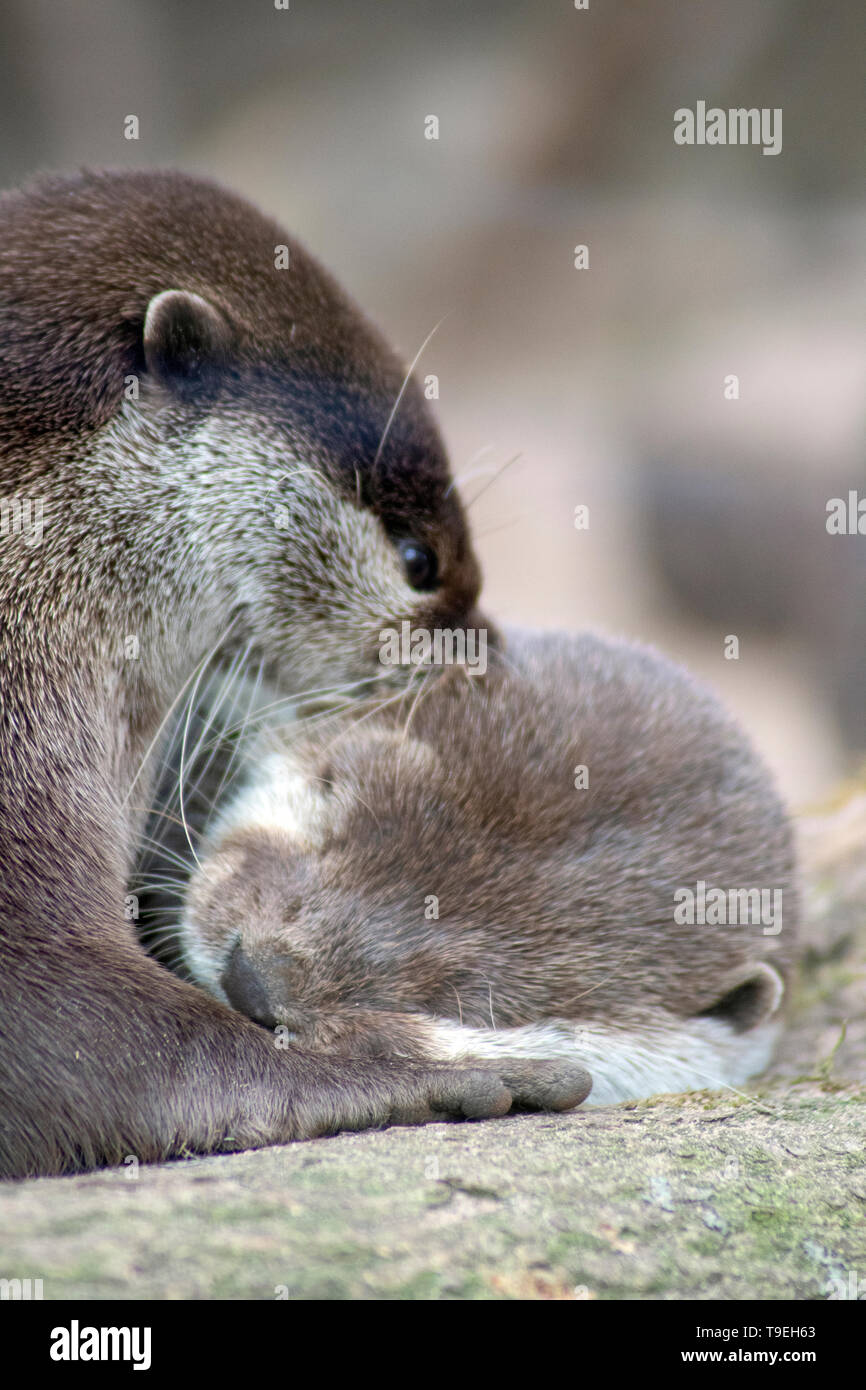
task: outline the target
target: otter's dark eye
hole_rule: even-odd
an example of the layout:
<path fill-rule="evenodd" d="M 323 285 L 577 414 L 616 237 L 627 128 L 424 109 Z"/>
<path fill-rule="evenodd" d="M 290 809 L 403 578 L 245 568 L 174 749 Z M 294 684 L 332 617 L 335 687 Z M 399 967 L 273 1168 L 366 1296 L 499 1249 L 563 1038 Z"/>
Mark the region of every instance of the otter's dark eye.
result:
<path fill-rule="evenodd" d="M 399 540 L 398 546 L 408 582 L 416 590 L 430 590 L 437 586 L 438 579 L 438 564 L 436 554 L 427 546 L 411 540 Z"/>

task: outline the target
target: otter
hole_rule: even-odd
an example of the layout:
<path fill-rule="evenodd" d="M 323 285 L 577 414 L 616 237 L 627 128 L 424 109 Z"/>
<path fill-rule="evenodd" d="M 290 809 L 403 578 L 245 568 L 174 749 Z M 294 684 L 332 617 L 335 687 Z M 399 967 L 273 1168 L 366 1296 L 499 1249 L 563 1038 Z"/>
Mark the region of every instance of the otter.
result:
<path fill-rule="evenodd" d="M 591 635 L 514 633 L 485 679 L 445 670 L 400 707 L 342 719 L 337 727 L 300 724 L 266 729 L 249 757 L 244 784 L 218 809 L 200 845 L 178 930 L 189 974 L 216 997 L 305 1049 L 445 1061 L 511 1056 L 577 1062 L 593 1076 L 588 1104 L 607 1104 L 667 1091 L 737 1086 L 766 1067 L 778 1029 L 799 914 L 791 829 L 771 779 L 743 733 L 711 694 L 653 649 Z"/>
<path fill-rule="evenodd" d="M 377 676 L 377 634 L 384 624 L 408 620 L 419 626 L 477 624 L 478 567 L 439 437 L 420 391 L 353 303 L 295 240 L 236 195 L 182 173 L 87 171 L 43 178 L 0 197 L 0 1001 L 0 1174 L 49 1174 L 119 1162 L 130 1153 L 145 1161 L 274 1143 L 362 1126 L 505 1113 L 513 1103 L 572 1105 L 587 1089 L 580 1069 L 438 1066 L 281 1052 L 253 1022 L 168 972 L 141 949 L 123 907 L 163 724 L 173 705 L 197 684 L 210 659 L 259 661 L 279 695 L 326 686 L 363 692 Z"/>

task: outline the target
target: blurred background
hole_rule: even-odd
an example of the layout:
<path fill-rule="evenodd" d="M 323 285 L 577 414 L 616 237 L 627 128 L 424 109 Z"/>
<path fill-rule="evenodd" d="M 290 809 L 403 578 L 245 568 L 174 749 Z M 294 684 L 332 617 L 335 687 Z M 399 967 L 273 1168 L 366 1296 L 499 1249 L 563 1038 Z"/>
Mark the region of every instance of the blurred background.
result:
<path fill-rule="evenodd" d="M 856 0 L 645 0 L 574 7 L 573 0 L 294 0 L 283 10 L 269 0 L 6 0 L 0 15 L 0 172 L 5 187 L 37 169 L 92 165 L 168 164 L 213 176 L 253 198 L 311 246 L 410 360 L 439 320 L 418 372 L 438 378 L 437 412 L 472 516 L 486 573 L 487 606 L 498 618 L 544 626 L 601 627 L 658 644 L 710 682 L 747 725 L 795 805 L 817 802 L 866 755 L 866 537 L 827 535 L 827 500 L 866 490 L 863 442 L 866 347 L 863 325 L 866 247 L 862 104 L 865 7 Z M 783 152 L 764 157 L 759 146 L 676 146 L 675 109 L 707 106 L 783 108 Z M 124 139 L 126 116 L 139 117 L 140 139 Z M 728 636 L 739 637 L 739 660 L 724 659 Z M 575 246 L 588 247 L 589 268 L 575 269 Z M 575 507 L 589 508 L 589 528 L 575 529 Z M 725 381 L 736 374 L 740 398 L 726 399 Z M 424 138 L 435 115 L 439 139 Z"/>

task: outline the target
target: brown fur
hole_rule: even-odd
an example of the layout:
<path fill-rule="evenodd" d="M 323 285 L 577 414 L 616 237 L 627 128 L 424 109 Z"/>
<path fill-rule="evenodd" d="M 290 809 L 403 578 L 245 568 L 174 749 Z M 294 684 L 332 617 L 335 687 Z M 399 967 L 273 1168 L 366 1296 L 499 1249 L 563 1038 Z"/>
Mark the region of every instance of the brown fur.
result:
<path fill-rule="evenodd" d="M 500 1114 L 512 1101 L 500 1072 L 339 1062 L 277 1051 L 261 1029 L 165 972 L 137 947 L 122 908 L 140 817 L 131 807 L 148 799 L 150 764 L 128 795 L 162 716 L 202 657 L 222 642 L 266 654 L 281 688 L 360 679 L 376 672 L 374 638 L 382 622 L 465 620 L 476 600 L 478 572 L 438 437 L 417 389 L 410 384 L 378 460 L 379 440 L 402 382 L 402 367 L 325 272 L 275 225 L 229 193 L 178 173 L 94 173 L 44 180 L 0 198 L 0 499 L 43 498 L 46 517 L 41 545 L 0 535 L 0 1174 L 52 1173 L 97 1164 L 283 1141 L 339 1129 L 447 1114 Z M 439 554 L 441 585 L 430 595 L 407 588 L 393 542 L 403 535 L 426 542 Z M 292 523 L 288 536 L 273 527 L 267 496 L 286 478 Z M 274 246 L 291 244 L 292 270 L 274 270 Z M 574 1072 L 557 1095 L 562 1104 L 575 1100 Z M 125 399 L 130 376 L 141 382 L 139 400 Z M 129 633 L 141 644 L 134 660 L 123 649 Z"/>

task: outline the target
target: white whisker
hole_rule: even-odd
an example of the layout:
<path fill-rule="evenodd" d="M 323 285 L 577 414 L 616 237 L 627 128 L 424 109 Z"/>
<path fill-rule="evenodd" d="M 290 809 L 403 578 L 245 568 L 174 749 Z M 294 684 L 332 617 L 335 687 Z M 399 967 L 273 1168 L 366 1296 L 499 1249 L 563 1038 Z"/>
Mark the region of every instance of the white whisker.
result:
<path fill-rule="evenodd" d="M 521 452 L 519 452 L 506 461 L 471 499 L 466 502 L 465 506 L 467 513 L 479 499 L 494 483 L 498 481 L 513 464 L 523 456 Z"/>
<path fill-rule="evenodd" d="M 433 327 L 422 343 L 406 372 L 401 386 L 383 431 L 373 460 L 372 469 L 375 470 L 380 460 L 384 446 L 412 374 L 425 349 L 448 315 L 444 315 Z"/>
<path fill-rule="evenodd" d="M 130 796 L 153 750 L 158 743 L 171 717 L 197 672 L 199 681 L 201 674 L 226 641 L 238 620 L 237 614 L 207 654 L 192 671 L 171 703 L 143 757 L 136 773 L 121 803 L 121 807 L 126 807 Z"/>

